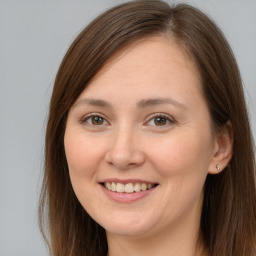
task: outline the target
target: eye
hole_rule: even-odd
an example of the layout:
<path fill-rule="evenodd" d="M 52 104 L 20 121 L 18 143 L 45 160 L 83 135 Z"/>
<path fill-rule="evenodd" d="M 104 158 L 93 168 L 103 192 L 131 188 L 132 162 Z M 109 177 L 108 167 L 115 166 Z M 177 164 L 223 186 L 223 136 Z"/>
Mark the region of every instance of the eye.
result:
<path fill-rule="evenodd" d="M 90 115 L 87 115 L 84 117 L 83 118 L 81 121 L 82 123 L 86 123 L 90 125 L 96 126 L 107 125 L 108 123 L 102 116 L 98 115 L 93 115 L 94 114 Z"/>
<path fill-rule="evenodd" d="M 175 122 L 172 118 L 167 115 L 161 114 L 155 114 L 152 118 L 152 115 L 150 119 L 147 123 L 148 125 L 153 126 L 167 126 L 171 124 L 171 123 L 175 123 Z"/>

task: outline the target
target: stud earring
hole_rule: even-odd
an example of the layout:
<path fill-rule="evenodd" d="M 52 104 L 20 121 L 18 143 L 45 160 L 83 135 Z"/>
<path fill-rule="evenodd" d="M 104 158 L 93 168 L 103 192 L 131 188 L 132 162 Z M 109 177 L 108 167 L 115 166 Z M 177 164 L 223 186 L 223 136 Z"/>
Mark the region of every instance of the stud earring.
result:
<path fill-rule="evenodd" d="M 217 164 L 216 167 L 217 170 L 219 171 L 221 169 L 220 164 Z"/>

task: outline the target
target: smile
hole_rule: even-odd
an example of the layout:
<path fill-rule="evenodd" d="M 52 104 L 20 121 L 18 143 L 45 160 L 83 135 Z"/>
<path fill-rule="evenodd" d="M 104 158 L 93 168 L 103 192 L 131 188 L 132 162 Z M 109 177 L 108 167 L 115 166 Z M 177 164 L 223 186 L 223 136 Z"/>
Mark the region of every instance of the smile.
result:
<path fill-rule="evenodd" d="M 157 184 L 149 183 L 150 184 L 142 183 L 125 183 L 127 184 L 116 182 L 105 182 L 103 184 L 106 189 L 113 192 L 122 193 L 137 193 L 143 191 L 149 190 L 157 186 Z"/>

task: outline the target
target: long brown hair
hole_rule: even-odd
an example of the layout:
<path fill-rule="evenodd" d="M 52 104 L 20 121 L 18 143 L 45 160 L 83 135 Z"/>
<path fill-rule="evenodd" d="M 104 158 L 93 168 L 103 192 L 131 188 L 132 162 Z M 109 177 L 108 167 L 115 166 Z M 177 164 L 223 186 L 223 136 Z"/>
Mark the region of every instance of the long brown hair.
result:
<path fill-rule="evenodd" d="M 142 0 L 129 2 L 110 9 L 91 22 L 77 37 L 67 52 L 61 64 L 57 74 L 51 99 L 45 143 L 45 169 L 39 209 L 40 225 L 43 234 L 48 243 L 51 256 L 89 256 L 106 255 L 108 248 L 104 229 L 93 220 L 82 207 L 76 197 L 71 186 L 63 142 L 67 117 L 69 110 L 89 82 L 111 57 L 133 42 L 151 36 L 167 34 L 178 42 L 189 54 L 197 67 L 202 79 L 202 86 L 212 119 L 215 128 L 222 128 L 230 119 L 233 129 L 233 156 L 227 168 L 217 175 L 208 175 L 206 181 L 201 223 L 201 237 L 209 256 L 253 256 L 256 252 L 256 209 L 255 160 L 253 140 L 248 119 L 247 111 L 238 67 L 231 50 L 225 38 L 214 22 L 196 8 L 183 4 L 171 6 L 161 1 L 153 0 Z"/>

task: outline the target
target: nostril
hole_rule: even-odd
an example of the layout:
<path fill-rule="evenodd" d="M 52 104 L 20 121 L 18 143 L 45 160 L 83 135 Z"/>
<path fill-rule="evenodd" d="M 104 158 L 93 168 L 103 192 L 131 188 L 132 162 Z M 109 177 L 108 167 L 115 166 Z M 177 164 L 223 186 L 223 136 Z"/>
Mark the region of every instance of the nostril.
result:
<path fill-rule="evenodd" d="M 121 170 L 124 170 L 134 168 L 144 163 L 144 157 L 143 153 L 138 150 L 122 149 L 113 149 L 106 153 L 105 157 L 105 161 L 110 165 L 112 165 Z"/>

